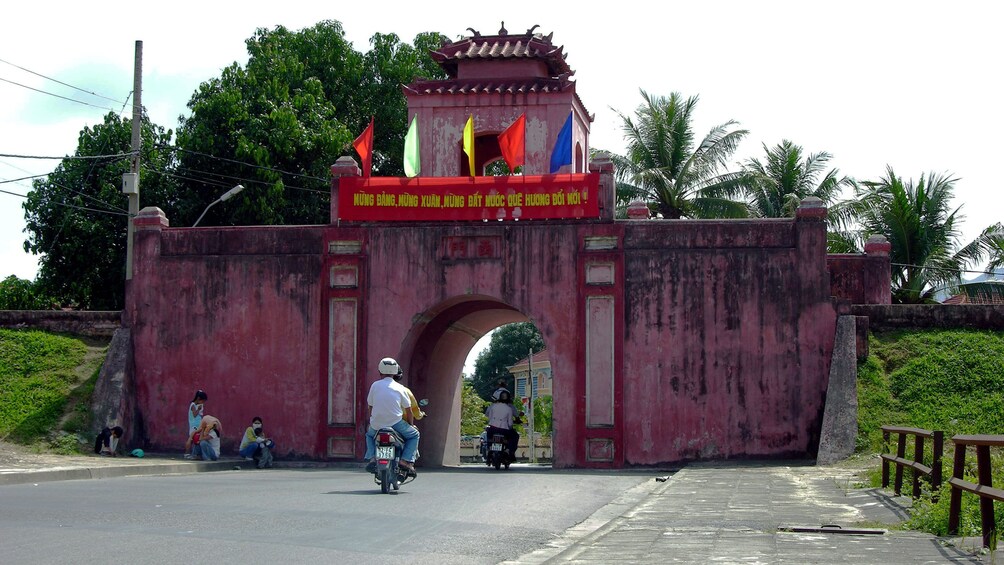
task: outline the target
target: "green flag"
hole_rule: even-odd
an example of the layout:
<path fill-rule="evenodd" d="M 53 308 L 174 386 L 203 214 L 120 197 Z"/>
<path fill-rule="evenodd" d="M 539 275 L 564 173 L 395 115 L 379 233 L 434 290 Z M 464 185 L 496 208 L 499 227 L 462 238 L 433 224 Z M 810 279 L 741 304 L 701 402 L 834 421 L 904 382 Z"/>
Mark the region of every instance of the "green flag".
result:
<path fill-rule="evenodd" d="M 418 136 L 417 115 L 412 120 L 405 138 L 404 155 L 404 170 L 407 177 L 416 177 L 420 172 L 419 138 Z"/>

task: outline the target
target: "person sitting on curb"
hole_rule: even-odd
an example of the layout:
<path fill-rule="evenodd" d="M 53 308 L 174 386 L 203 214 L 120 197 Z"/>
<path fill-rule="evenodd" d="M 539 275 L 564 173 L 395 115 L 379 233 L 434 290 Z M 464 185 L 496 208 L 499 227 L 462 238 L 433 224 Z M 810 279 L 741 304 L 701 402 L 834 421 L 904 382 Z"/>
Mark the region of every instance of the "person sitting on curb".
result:
<path fill-rule="evenodd" d="M 216 461 L 219 457 L 220 451 L 220 437 L 222 434 L 222 426 L 220 421 L 215 417 L 206 414 L 202 419 L 201 423 L 192 436 L 192 456 L 196 459 Z"/>
<path fill-rule="evenodd" d="M 273 457 L 271 452 L 274 447 L 274 442 L 265 436 L 262 427 L 262 419 L 256 415 L 252 420 L 252 424 L 246 430 L 241 442 L 239 449 L 239 454 L 247 459 L 252 459 L 255 463 L 258 469 L 264 469 L 272 466 Z"/>
<path fill-rule="evenodd" d="M 95 440 L 94 449 L 95 454 L 97 454 L 114 457 L 118 455 L 118 444 L 124 433 L 122 426 L 115 426 L 111 428 L 107 427 L 103 428 Z"/>

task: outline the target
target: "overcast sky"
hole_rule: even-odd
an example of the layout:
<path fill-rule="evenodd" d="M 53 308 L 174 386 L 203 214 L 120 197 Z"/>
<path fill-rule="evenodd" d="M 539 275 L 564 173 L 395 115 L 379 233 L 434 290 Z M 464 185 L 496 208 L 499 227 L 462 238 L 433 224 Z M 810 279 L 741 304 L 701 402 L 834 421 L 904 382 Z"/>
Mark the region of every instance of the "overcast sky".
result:
<path fill-rule="evenodd" d="M 300 29 L 326 19 L 338 19 L 358 51 L 368 50 L 368 38 L 376 32 L 395 33 L 408 42 L 421 31 L 437 31 L 455 39 L 470 26 L 485 34 L 496 33 L 503 18 L 509 31 L 516 34 L 536 24 L 566 50 L 580 96 L 594 117 L 591 146 L 620 152 L 624 144 L 613 108 L 630 113 L 640 102 L 639 88 L 658 94 L 700 95 L 695 124 L 700 133 L 733 118 L 751 132 L 737 157 L 759 156 L 767 146 L 788 138 L 809 152 L 830 151 L 840 172 L 861 179 L 878 179 L 889 163 L 900 176 L 915 179 L 929 170 L 957 175 L 956 205 L 962 205 L 964 239 L 969 241 L 987 225 L 1001 220 L 1001 182 L 997 171 L 1004 125 L 1000 71 L 1004 45 L 1001 3 L 901 1 L 785 2 L 716 1 L 655 3 L 625 0 L 597 10 L 594 3 L 564 4 L 439 4 L 387 1 L 379 2 L 108 2 L 86 3 L 15 2 L 5 6 L 0 59 L 120 102 L 90 96 L 0 62 L 0 79 L 119 111 L 132 88 L 134 40 L 144 41 L 144 103 L 154 123 L 174 129 L 194 89 L 233 62 L 246 63 L 245 41 L 259 27 Z M 78 104 L 0 81 L 0 154 L 60 156 L 74 152 L 81 128 L 101 122 L 107 110 Z M 0 275 L 34 279 L 38 259 L 23 252 L 23 199 L 0 192 Z M 0 181 L 50 172 L 60 161 L 0 157 Z M 0 190 L 26 194 L 29 182 L 0 183 Z M 419 11 L 417 5 L 440 6 Z"/>

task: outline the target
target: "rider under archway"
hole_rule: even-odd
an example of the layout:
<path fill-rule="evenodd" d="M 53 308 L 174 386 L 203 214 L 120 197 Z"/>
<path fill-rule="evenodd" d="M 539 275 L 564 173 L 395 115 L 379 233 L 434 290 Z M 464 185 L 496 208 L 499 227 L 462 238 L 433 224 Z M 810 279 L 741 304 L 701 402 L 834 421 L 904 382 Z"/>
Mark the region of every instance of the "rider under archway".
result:
<path fill-rule="evenodd" d="M 479 296 L 468 296 L 446 301 L 424 313 L 415 324 L 402 349 L 401 358 L 406 374 L 406 383 L 419 398 L 429 398 L 428 416 L 422 420 L 421 429 L 422 437 L 421 444 L 422 464 L 426 466 L 460 465 L 460 422 L 462 381 L 461 376 L 467 355 L 479 339 L 496 328 L 510 323 L 530 321 L 523 313 L 494 298 Z"/>

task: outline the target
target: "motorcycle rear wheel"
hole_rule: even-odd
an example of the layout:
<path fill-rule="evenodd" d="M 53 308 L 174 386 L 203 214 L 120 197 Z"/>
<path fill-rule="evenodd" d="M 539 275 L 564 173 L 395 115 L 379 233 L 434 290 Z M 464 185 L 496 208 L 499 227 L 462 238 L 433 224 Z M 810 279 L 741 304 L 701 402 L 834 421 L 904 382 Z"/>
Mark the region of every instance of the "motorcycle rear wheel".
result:
<path fill-rule="evenodd" d="M 391 485 L 391 472 L 389 468 L 381 471 L 380 474 L 380 481 L 381 491 L 383 494 L 387 494 Z"/>

